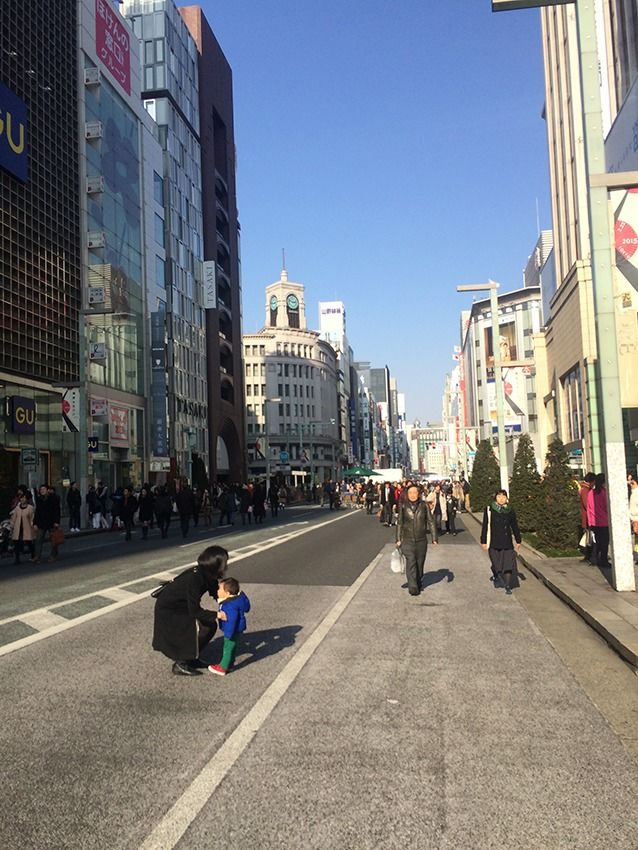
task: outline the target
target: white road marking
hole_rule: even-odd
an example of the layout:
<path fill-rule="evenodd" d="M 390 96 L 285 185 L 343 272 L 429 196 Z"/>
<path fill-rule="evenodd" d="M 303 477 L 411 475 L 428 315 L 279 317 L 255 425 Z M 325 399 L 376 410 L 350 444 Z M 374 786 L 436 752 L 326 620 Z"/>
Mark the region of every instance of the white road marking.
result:
<path fill-rule="evenodd" d="M 34 622 L 40 621 L 43 616 L 50 613 L 57 617 L 57 621 L 34 634 L 0 646 L 0 657 L 12 652 L 117 610 L 130 604 L 150 598 L 148 590 L 137 593 L 125 589 L 130 586 L 146 580 L 165 580 L 196 564 L 195 560 L 155 574 L 139 577 L 117 585 L 56 603 L 52 605 L 10 617 L 0 621 L 0 625 L 18 621 L 26 623 L 28 617 Z M 262 552 L 327 525 L 353 515 L 345 514 L 296 531 L 264 541 L 253 551 L 245 552 L 233 551 L 229 552 L 229 561 L 235 562 Z M 121 590 L 125 590 L 126 594 L 112 603 L 83 615 L 70 619 L 63 618 L 54 614 L 57 608 L 98 596 L 111 598 Z"/>
<path fill-rule="evenodd" d="M 39 611 L 33 611 L 21 616 L 20 621 L 41 632 L 61 624 L 68 622 L 68 619 L 62 617 L 49 610 L 43 610 Z"/>
<path fill-rule="evenodd" d="M 122 587 L 116 587 L 101 591 L 100 591 L 99 595 L 113 600 L 114 601 L 119 601 L 132 598 L 131 597 L 139 598 L 139 594 L 133 592 L 125 589 Z"/>
<path fill-rule="evenodd" d="M 382 550 L 341 597 L 295 654 L 220 748 L 212 757 L 199 774 L 158 823 L 140 846 L 139 850 L 173 850 L 220 784 L 269 717 L 298 675 L 320 645 L 384 555 Z"/>

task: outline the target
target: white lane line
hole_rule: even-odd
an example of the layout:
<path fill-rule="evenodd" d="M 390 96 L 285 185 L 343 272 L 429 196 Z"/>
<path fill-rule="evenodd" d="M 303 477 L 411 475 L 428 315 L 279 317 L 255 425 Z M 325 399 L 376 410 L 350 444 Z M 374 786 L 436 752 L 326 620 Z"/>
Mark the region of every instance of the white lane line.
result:
<path fill-rule="evenodd" d="M 139 594 L 125 589 L 122 587 L 115 587 L 99 593 L 99 595 L 110 599 L 114 601 L 119 601 L 132 598 L 131 597 L 139 598 Z"/>
<path fill-rule="evenodd" d="M 33 611 L 21 616 L 20 621 L 41 632 L 61 624 L 68 622 L 68 619 L 47 610 Z"/>
<path fill-rule="evenodd" d="M 301 671 L 325 638 L 384 555 L 383 549 L 344 593 L 315 630 L 295 654 L 220 748 L 212 757 L 199 774 L 158 823 L 140 846 L 139 850 L 173 850 L 215 791 L 261 728 Z"/>
<path fill-rule="evenodd" d="M 128 592 L 126 597 L 88 613 L 69 620 L 58 616 L 61 621 L 34 634 L 0 646 L 0 657 L 49 637 L 63 632 L 138 601 L 148 599 L 150 593 L 146 590 L 140 593 Z M 55 612 L 56 608 L 65 606 L 97 596 L 109 597 L 109 593 L 134 585 L 144 580 L 153 579 L 160 580 L 168 575 L 165 569 L 158 573 L 137 578 L 121 584 L 60 602 L 50 606 L 23 613 L 0 621 L 0 625 L 18 621 L 26 622 L 26 617 Z M 284 538 L 279 537 L 264 541 L 256 551 L 243 553 L 229 552 L 229 561 L 236 562 L 260 553 L 297 537 L 304 535 L 324 526 L 345 518 L 348 514 L 291 533 Z M 168 573 L 170 577 L 196 564 L 195 560 L 171 569 Z"/>

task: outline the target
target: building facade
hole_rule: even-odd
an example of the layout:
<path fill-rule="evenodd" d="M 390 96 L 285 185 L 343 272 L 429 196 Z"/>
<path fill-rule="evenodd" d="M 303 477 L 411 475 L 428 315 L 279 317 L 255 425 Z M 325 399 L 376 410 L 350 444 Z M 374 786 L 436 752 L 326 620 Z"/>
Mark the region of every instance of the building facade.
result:
<path fill-rule="evenodd" d="M 304 285 L 289 281 L 287 272 L 283 271 L 279 280 L 266 288 L 265 325 L 258 333 L 243 335 L 246 402 L 246 439 L 248 450 L 248 474 L 251 479 L 264 476 L 269 472 L 290 483 L 311 484 L 341 475 L 341 445 L 338 426 L 337 363 L 334 347 L 320 337 L 319 332 L 307 329 Z"/>
<path fill-rule="evenodd" d="M 78 5 L 76 0 L 63 0 L 55 4 L 4 0 L 0 17 L 0 110 L 4 120 L 0 136 L 0 374 L 2 413 L 0 420 L 0 516 L 6 516 L 9 501 L 18 483 L 61 482 L 77 476 L 76 459 L 79 449 L 77 432 L 66 431 L 62 405 L 66 388 L 77 387 L 80 376 L 80 313 L 82 305 L 78 146 L 78 77 L 77 73 Z"/>

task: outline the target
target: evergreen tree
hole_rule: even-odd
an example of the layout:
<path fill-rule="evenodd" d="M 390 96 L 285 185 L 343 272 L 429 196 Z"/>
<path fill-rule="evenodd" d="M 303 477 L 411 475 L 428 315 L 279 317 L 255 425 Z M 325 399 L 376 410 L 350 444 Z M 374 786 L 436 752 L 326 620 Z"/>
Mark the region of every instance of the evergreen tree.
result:
<path fill-rule="evenodd" d="M 550 444 L 546 457 L 546 463 L 542 485 L 537 532 L 539 539 L 545 546 L 558 549 L 576 548 L 580 531 L 580 502 L 578 490 L 574 483 L 569 465 L 567 453 L 561 440 L 557 439 Z"/>
<path fill-rule="evenodd" d="M 472 511 L 481 512 L 493 501 L 495 492 L 500 486 L 500 473 L 499 466 L 490 441 L 482 440 L 478 445 L 470 481 L 471 492 L 470 496 Z"/>
<path fill-rule="evenodd" d="M 538 527 L 538 516 L 541 491 L 539 486 L 541 478 L 538 472 L 535 453 L 531 439 L 528 434 L 522 434 L 519 440 L 513 463 L 513 472 L 510 484 L 510 501 L 516 513 L 519 525 L 522 531 L 535 531 Z"/>

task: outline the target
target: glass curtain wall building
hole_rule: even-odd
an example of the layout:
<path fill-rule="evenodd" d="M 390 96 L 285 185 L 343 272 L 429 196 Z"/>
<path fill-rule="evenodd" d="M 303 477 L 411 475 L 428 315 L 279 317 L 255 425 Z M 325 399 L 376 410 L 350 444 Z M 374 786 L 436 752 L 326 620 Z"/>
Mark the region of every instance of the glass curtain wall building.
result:
<path fill-rule="evenodd" d="M 76 473 L 77 434 L 63 431 L 62 396 L 65 388 L 79 381 L 79 318 L 81 305 L 78 176 L 77 4 L 75 0 L 59 0 L 55 4 L 23 0 L 2 0 L 0 18 L 0 114 L 4 120 L 0 140 L 0 436 L 0 517 L 6 516 L 8 503 L 19 483 L 53 482 L 58 487 Z"/>
<path fill-rule="evenodd" d="M 158 212 L 155 219 L 157 255 L 161 259 L 165 250 L 166 367 L 168 394 L 168 447 L 171 476 L 190 477 L 193 454 L 197 454 L 208 468 L 208 402 L 202 269 L 203 249 L 201 237 L 202 229 L 201 155 L 199 137 L 197 48 L 175 6 L 170 0 L 126 0 L 120 8 L 130 21 L 135 37 L 139 40 L 142 66 L 142 95 L 146 108 L 158 126 L 158 138 L 164 151 L 162 184 L 156 186 L 164 201 L 164 218 Z M 163 448 L 152 435 L 154 453 L 159 455 Z M 161 275 L 162 264 L 157 260 L 157 274 Z"/>

